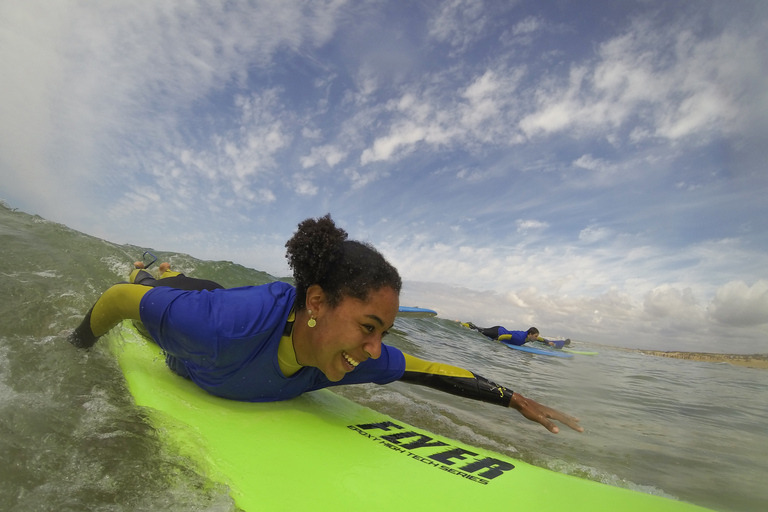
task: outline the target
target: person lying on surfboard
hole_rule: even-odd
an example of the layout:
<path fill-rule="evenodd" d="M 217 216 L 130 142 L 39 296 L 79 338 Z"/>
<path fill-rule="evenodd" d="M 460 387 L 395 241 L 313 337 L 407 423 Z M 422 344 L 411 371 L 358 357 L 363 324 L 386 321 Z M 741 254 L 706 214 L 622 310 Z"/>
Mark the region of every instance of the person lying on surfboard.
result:
<path fill-rule="evenodd" d="M 494 340 L 504 341 L 512 345 L 521 346 L 526 343 L 532 341 L 538 341 L 559 349 L 571 344 L 570 339 L 562 340 L 548 340 L 541 337 L 539 331 L 536 327 L 532 327 L 525 331 L 511 331 L 501 326 L 497 326 L 486 328 L 479 327 L 471 322 L 461 323 L 464 326 L 477 331 L 486 336 Z"/>
<path fill-rule="evenodd" d="M 285 400 L 309 391 L 331 386 L 372 382 L 383 385 L 397 380 L 428 386 L 453 394 L 516 409 L 527 419 L 540 423 L 553 433 L 560 432 L 552 419 L 582 433 L 578 419 L 527 398 L 470 371 L 441 363 L 424 361 L 381 342 L 395 323 L 402 281 L 397 270 L 371 245 L 347 239 L 346 231 L 337 227 L 329 215 L 302 221 L 293 237 L 286 243 L 288 261 L 293 271 L 295 287 L 283 282 L 225 289 L 215 282 L 191 278 L 170 270 L 167 264 L 161 265 L 162 277 L 156 280 L 146 270 L 135 269 L 128 283 L 115 284 L 103 293 L 68 340 L 79 348 L 91 348 L 99 338 L 124 319 L 139 320 L 150 337 L 164 350 L 168 367 L 213 395 L 235 400 L 255 402 Z"/>

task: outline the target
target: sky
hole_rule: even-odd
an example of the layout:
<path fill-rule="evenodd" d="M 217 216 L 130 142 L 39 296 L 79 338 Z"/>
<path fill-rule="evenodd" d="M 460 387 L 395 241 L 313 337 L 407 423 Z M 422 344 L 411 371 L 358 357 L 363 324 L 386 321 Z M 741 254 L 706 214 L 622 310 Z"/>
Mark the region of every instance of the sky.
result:
<path fill-rule="evenodd" d="M 0 0 L 0 197 L 7 205 L 113 242 L 234 262 L 278 276 L 289 275 L 284 245 L 302 219 L 329 214 L 352 238 L 372 243 L 399 269 L 405 282 L 400 304 L 435 309 L 440 317 L 523 330 L 536 325 L 544 335 L 636 348 L 742 353 L 768 352 L 768 1 L 656 1 L 340 0 L 166 1 Z"/>

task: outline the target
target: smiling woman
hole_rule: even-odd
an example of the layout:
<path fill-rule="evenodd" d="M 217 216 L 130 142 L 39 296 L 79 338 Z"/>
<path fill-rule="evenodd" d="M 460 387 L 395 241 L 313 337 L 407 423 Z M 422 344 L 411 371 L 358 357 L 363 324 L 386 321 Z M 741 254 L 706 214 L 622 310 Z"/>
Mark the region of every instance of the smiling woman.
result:
<path fill-rule="evenodd" d="M 286 400 L 310 391 L 336 385 L 368 383 L 385 384 L 398 380 L 432 387 L 449 393 L 512 408 L 556 434 L 560 430 L 551 420 L 559 421 L 581 433 L 578 419 L 546 407 L 468 370 L 445 364 L 423 361 L 382 343 L 398 312 L 401 279 L 396 269 L 372 246 L 347 239 L 347 233 L 335 225 L 329 214 L 319 219 L 306 219 L 287 243 L 287 257 L 294 272 L 296 287 L 282 282 L 226 289 L 210 281 L 190 278 L 161 266 L 162 276 L 156 281 L 147 271 L 139 268 L 131 274 L 130 282 L 113 285 L 99 299 L 69 339 L 76 347 L 88 348 L 123 319 L 141 321 L 147 333 L 166 353 L 166 363 L 171 369 L 213 395 L 239 401 L 262 402 Z"/>

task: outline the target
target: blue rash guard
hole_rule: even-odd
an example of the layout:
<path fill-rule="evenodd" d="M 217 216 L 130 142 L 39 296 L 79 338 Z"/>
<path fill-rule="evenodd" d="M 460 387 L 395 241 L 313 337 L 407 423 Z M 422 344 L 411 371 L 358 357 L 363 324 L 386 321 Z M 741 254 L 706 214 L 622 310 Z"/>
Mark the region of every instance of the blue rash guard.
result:
<path fill-rule="evenodd" d="M 151 336 L 166 353 L 168 366 L 179 375 L 188 378 L 213 395 L 235 400 L 257 402 L 283 400 L 295 397 L 305 392 L 331 386 L 372 382 L 378 384 L 386 384 L 402 378 L 405 370 L 405 357 L 398 349 L 382 344 L 381 356 L 377 359 L 369 358 L 337 382 L 332 382 L 316 367 L 304 367 L 290 377 L 285 377 L 280 369 L 277 355 L 279 343 L 295 300 L 296 290 L 287 283 L 274 282 L 266 285 L 214 290 L 188 291 L 167 287 L 155 287 L 141 298 L 140 307 L 141 319 Z"/>
<path fill-rule="evenodd" d="M 503 335 L 511 335 L 511 339 L 505 340 L 504 342 L 512 345 L 521 346 L 526 343 L 528 334 L 527 331 L 510 331 L 502 327 L 498 327 L 498 333 L 497 338 Z"/>

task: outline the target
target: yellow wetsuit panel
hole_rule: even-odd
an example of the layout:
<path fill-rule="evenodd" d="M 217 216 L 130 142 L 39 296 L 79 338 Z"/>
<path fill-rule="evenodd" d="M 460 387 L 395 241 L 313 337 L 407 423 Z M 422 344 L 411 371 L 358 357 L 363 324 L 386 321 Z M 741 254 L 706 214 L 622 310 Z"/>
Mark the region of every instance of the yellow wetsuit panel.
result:
<path fill-rule="evenodd" d="M 298 363 L 293 345 L 292 336 L 293 329 L 292 328 L 290 334 L 284 335 L 281 338 L 278 348 L 278 362 L 281 371 L 285 377 L 290 377 L 302 368 L 303 366 Z M 288 322 L 295 322 L 295 311 L 292 311 L 289 316 Z"/>
<path fill-rule="evenodd" d="M 501 335 L 496 339 L 500 341 L 504 341 L 512 339 L 512 335 L 508 334 L 503 334 L 505 335 Z M 543 342 L 547 343 L 547 340 L 541 337 L 536 337 L 535 341 Z"/>
<path fill-rule="evenodd" d="M 91 311 L 90 324 L 91 330 L 94 336 L 98 337 L 104 334 L 124 319 L 140 320 L 139 308 L 141 299 L 152 287 L 123 283 L 110 287 L 98 300 Z"/>
<path fill-rule="evenodd" d="M 473 373 L 465 369 L 446 364 L 422 360 L 403 352 L 405 359 L 405 371 L 409 372 L 430 373 L 428 374 L 439 375 L 449 377 L 475 378 Z"/>

